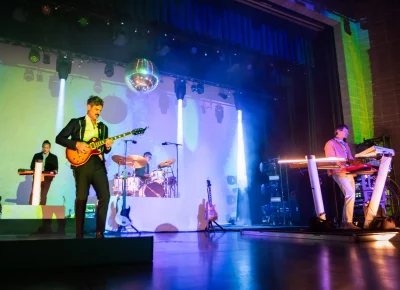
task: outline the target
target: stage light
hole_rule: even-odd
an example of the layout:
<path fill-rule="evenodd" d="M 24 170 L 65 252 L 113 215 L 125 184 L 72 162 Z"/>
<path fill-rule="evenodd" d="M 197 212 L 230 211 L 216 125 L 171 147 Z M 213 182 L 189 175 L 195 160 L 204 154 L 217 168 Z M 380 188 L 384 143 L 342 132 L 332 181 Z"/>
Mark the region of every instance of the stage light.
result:
<path fill-rule="evenodd" d="M 36 63 L 40 61 L 40 53 L 39 49 L 35 48 L 31 48 L 29 55 L 29 58 L 32 63 Z"/>
<path fill-rule="evenodd" d="M 112 64 L 108 63 L 108 65 L 107 63 L 104 70 L 104 74 L 108 77 L 112 77 L 114 74 L 114 68 Z"/>
<path fill-rule="evenodd" d="M 43 82 L 43 76 L 40 70 L 39 72 L 38 70 L 36 80 L 39 82 Z"/>
<path fill-rule="evenodd" d="M 234 95 L 234 99 L 236 110 L 242 110 L 242 104 L 243 100 L 241 99 L 243 99 L 242 94 L 240 91 L 236 91 L 233 95 Z"/>
<path fill-rule="evenodd" d="M 26 81 L 30 81 L 34 80 L 34 74 L 32 70 L 27 68 L 24 73 L 24 78 Z"/>
<path fill-rule="evenodd" d="M 96 93 L 96 94 L 100 94 L 102 91 L 102 86 L 101 81 L 95 81 L 93 89 Z"/>
<path fill-rule="evenodd" d="M 43 5 L 42 8 L 42 13 L 47 16 L 49 16 L 51 13 L 51 7 L 48 5 Z"/>
<path fill-rule="evenodd" d="M 56 70 L 58 72 L 59 76 L 60 79 L 64 79 L 67 80 L 68 76 L 71 72 L 71 66 L 72 68 L 71 60 L 65 55 L 57 57 Z"/>
<path fill-rule="evenodd" d="M 199 94 L 203 94 L 204 92 L 204 85 L 201 83 L 197 83 L 199 84 L 192 84 L 191 89 L 192 92 L 197 92 Z"/>
<path fill-rule="evenodd" d="M 217 95 L 219 96 L 223 99 L 226 100 L 228 97 L 228 95 L 222 92 L 221 92 Z"/>
<path fill-rule="evenodd" d="M 224 111 L 223 107 L 219 104 L 215 107 L 215 115 L 218 123 L 222 123 L 224 116 Z"/>
<path fill-rule="evenodd" d="M 145 92 L 147 93 L 153 91 L 157 86 L 159 81 L 158 76 L 159 78 L 158 72 L 154 64 L 149 60 L 142 58 L 132 61 L 125 69 L 125 82 L 130 89 L 135 92 Z"/>
<path fill-rule="evenodd" d="M 183 100 L 186 94 L 186 81 L 182 79 L 176 79 L 174 82 L 174 89 L 176 96 L 177 100 Z"/>
<path fill-rule="evenodd" d="M 113 44 L 116 46 L 120 46 L 120 47 L 125 45 L 126 44 L 128 40 L 127 33 L 125 29 L 121 28 L 121 30 L 119 32 L 115 33 L 114 38 Z"/>
<path fill-rule="evenodd" d="M 43 51 L 43 63 L 46 64 L 50 64 L 51 61 L 50 54 L 48 51 Z"/>
<path fill-rule="evenodd" d="M 49 77 L 49 81 L 48 88 L 50 91 L 51 96 L 55 98 L 59 96 L 59 91 L 60 81 L 56 74 L 53 75 Z"/>
<path fill-rule="evenodd" d="M 248 197 L 247 189 L 248 185 L 246 165 L 246 158 L 244 142 L 244 136 L 242 118 L 242 110 L 237 110 L 237 170 L 237 174 L 238 194 L 241 195 L 240 201 L 238 205 L 238 224 L 249 224 L 250 220 Z"/>
<path fill-rule="evenodd" d="M 87 18 L 85 17 L 81 17 L 78 21 L 79 24 L 83 27 L 87 26 L 89 23 Z"/>

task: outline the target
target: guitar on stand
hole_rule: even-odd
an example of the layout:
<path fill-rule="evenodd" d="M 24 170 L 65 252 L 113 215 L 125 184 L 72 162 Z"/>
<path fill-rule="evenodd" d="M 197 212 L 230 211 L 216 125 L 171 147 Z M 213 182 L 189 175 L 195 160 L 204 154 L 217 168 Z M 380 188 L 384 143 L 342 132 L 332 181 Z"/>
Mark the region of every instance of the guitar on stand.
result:
<path fill-rule="evenodd" d="M 215 229 L 213 223 L 215 223 L 221 230 L 225 231 L 225 229 L 219 225 L 216 221 L 218 218 L 218 214 L 215 208 L 217 206 L 216 205 L 212 203 L 211 183 L 207 178 L 207 187 L 208 201 L 206 202 L 205 211 L 204 217 L 207 222 L 207 226 L 206 226 L 205 230 L 210 231 L 211 227 L 215 232 Z"/>
<path fill-rule="evenodd" d="M 122 205 L 120 209 L 118 209 L 118 201 L 117 204 L 117 214 L 115 218 L 115 220 L 118 225 L 118 232 L 121 232 L 122 227 L 125 231 L 126 227 L 131 226 L 136 232 L 140 232 L 132 225 L 132 222 L 130 216 L 130 205 L 128 208 L 126 205 L 126 182 L 127 176 L 125 170 L 123 177 L 123 188 L 122 201 Z"/>
<path fill-rule="evenodd" d="M 136 176 L 136 169 L 144 167 L 147 163 L 146 159 L 140 156 L 135 155 L 127 156 L 127 142 L 131 142 L 133 140 L 125 140 L 125 152 L 124 157 L 117 156 L 116 160 L 117 160 L 119 165 L 125 165 L 125 170 L 123 176 L 123 180 L 122 185 L 123 183 L 122 201 L 122 205 L 119 210 L 118 205 L 119 198 L 117 201 L 117 208 L 116 206 L 117 214 L 115 220 L 118 225 L 118 232 L 120 233 L 122 229 L 126 230 L 126 227 L 131 226 L 136 232 L 140 233 L 132 224 L 130 216 L 130 205 L 127 209 L 126 202 L 127 188 L 126 184 L 127 178 L 127 165 L 133 168 L 133 173 L 134 179 Z"/>

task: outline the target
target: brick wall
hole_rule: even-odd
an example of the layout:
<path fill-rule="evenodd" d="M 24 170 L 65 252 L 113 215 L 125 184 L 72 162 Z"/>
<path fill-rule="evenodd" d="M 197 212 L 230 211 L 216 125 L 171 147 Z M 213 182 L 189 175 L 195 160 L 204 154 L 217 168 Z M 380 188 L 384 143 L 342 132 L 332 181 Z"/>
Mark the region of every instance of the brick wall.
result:
<path fill-rule="evenodd" d="M 372 82 L 374 98 L 374 114 L 375 136 L 386 135 L 390 136 L 392 140 L 392 145 L 397 153 L 394 159 L 394 166 L 398 177 L 400 172 L 400 31 L 398 28 L 398 23 L 400 15 L 382 13 L 376 17 L 368 19 L 368 29 L 370 36 L 370 46 L 369 55 L 371 63 Z"/>

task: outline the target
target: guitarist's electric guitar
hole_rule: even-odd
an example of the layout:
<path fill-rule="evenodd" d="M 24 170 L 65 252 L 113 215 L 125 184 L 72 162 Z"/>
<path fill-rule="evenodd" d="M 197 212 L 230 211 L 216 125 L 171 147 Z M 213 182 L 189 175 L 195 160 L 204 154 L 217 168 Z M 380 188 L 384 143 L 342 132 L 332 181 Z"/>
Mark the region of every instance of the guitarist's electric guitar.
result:
<path fill-rule="evenodd" d="M 118 205 L 119 204 L 117 201 L 117 209 L 116 207 L 117 213 L 115 219 L 116 222 L 119 226 L 126 227 L 132 224 L 129 214 L 130 214 L 130 207 L 127 208 L 126 205 L 126 175 L 124 178 L 123 186 L 122 205 L 120 209 L 119 210 Z"/>
<path fill-rule="evenodd" d="M 218 218 L 218 214 L 215 209 L 216 205 L 212 203 L 212 199 L 211 186 L 210 180 L 207 180 L 207 185 L 208 201 L 206 202 L 205 213 L 205 220 L 208 222 L 212 222 L 217 220 Z"/>
<path fill-rule="evenodd" d="M 94 137 L 87 143 L 90 149 L 85 153 L 80 153 L 77 149 L 73 150 L 68 148 L 66 150 L 66 157 L 69 162 L 74 166 L 80 166 L 85 164 L 89 159 L 93 155 L 98 155 L 102 153 L 98 148 L 106 144 L 106 140 L 100 140 Z M 146 131 L 148 127 L 144 128 L 139 128 L 126 133 L 121 134 L 117 136 L 108 139 L 115 140 L 125 137 L 129 135 L 141 135 Z"/>

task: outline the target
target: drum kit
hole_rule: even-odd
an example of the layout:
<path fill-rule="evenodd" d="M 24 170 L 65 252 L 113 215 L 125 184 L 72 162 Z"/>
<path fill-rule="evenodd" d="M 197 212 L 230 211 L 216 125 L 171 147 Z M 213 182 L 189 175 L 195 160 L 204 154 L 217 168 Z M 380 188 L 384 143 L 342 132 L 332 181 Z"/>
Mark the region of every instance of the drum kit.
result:
<path fill-rule="evenodd" d="M 147 165 L 147 161 L 144 157 L 137 155 L 130 155 L 125 158 L 119 155 L 115 155 L 111 157 L 113 161 L 118 164 L 118 173 L 114 175 L 112 194 L 116 196 L 121 196 L 123 193 L 124 180 L 126 179 L 126 196 L 143 197 L 149 197 L 172 198 L 177 197 L 177 180 L 171 167 L 175 162 L 174 158 L 169 159 L 162 162 L 158 165 L 158 169 L 152 171 L 146 176 L 136 176 L 136 170 L 144 167 Z M 127 166 L 132 168 L 132 172 L 127 172 L 127 170 L 122 174 L 120 174 L 120 166 Z"/>

